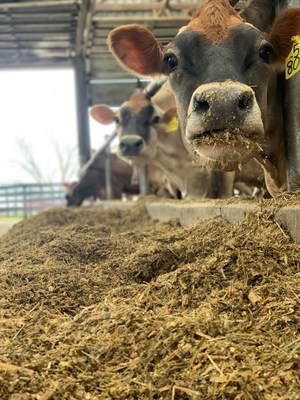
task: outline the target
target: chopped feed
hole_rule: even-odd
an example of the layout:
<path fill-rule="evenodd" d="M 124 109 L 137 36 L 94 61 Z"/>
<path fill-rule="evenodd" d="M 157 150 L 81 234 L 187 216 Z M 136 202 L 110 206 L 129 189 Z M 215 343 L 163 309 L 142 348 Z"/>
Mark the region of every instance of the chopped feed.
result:
<path fill-rule="evenodd" d="M 104 209 L 100 206 L 77 209 L 51 209 L 17 224 L 0 241 L 0 321 L 0 398 L 4 400 L 129 399 L 296 400 L 300 397 L 300 248 L 267 212 L 256 214 L 233 226 L 221 218 L 206 220 L 184 229 L 175 221 L 163 224 L 149 220 L 142 201 L 130 210 Z M 299 199 L 289 195 L 273 204 L 299 204 Z"/>

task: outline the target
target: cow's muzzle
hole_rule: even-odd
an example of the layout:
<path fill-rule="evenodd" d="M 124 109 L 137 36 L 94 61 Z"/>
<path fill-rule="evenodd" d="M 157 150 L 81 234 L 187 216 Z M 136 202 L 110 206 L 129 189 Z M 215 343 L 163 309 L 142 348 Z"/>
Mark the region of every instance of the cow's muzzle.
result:
<path fill-rule="evenodd" d="M 120 155 L 125 156 L 139 156 L 143 150 L 145 145 L 144 139 L 137 135 L 133 135 L 131 136 L 123 137 L 120 141 L 119 145 L 119 149 Z"/>
<path fill-rule="evenodd" d="M 230 165 L 230 169 L 235 168 L 234 164 L 248 161 L 253 155 L 254 150 L 257 148 L 256 144 L 263 135 L 264 129 L 260 109 L 257 103 L 253 90 L 248 86 L 241 83 L 229 81 L 200 85 L 195 91 L 191 99 L 188 111 L 184 140 L 192 154 L 197 157 L 204 157 L 217 162 L 222 161 L 223 166 L 226 159 Z"/>

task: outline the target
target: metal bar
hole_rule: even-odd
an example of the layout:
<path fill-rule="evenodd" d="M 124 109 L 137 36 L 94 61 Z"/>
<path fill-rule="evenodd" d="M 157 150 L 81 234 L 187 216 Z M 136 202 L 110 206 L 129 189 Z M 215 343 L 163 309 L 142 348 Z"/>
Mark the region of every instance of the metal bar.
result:
<path fill-rule="evenodd" d="M 188 22 L 190 18 L 186 16 L 168 16 L 170 17 L 162 16 L 133 16 L 131 15 L 126 17 L 122 16 L 118 16 L 98 17 L 93 17 L 93 22 L 111 22 L 113 23 L 122 21 L 123 22 L 128 24 L 132 21 L 139 21 L 141 24 L 148 21 L 156 21 L 154 22 L 161 21 L 181 21 Z"/>
<path fill-rule="evenodd" d="M 88 11 L 86 14 L 86 18 L 84 27 L 82 35 L 83 45 L 82 43 L 83 48 L 83 52 L 84 56 L 86 56 L 88 52 L 89 46 L 89 39 L 92 28 L 93 22 L 93 15 L 95 4 L 95 0 L 91 0 L 90 4 L 88 5 L 90 6 Z"/>
<path fill-rule="evenodd" d="M 68 68 L 72 66 L 72 64 L 70 60 L 54 58 L 53 60 L 52 58 L 48 60 L 42 59 L 44 60 L 38 60 L 34 59 L 30 60 L 19 60 L 15 59 L 5 60 L 7 61 L 0 60 L 0 68 L 6 68 L 4 69 L 12 68 L 10 69 L 25 68 L 44 68 Z"/>
<path fill-rule="evenodd" d="M 68 49 L 70 48 L 70 44 L 66 42 L 60 41 L 62 42 L 53 42 L 55 41 L 47 42 L 38 42 L 34 43 L 31 41 L 18 41 L 18 43 L 12 41 L 6 42 L 8 41 L 1 41 L 0 39 L 0 49 L 16 49 L 20 48 L 23 49 L 32 49 L 30 50 L 39 49 Z"/>
<path fill-rule="evenodd" d="M 17 48 L 19 49 L 13 48 L 3 48 L 5 49 L 1 49 L 1 52 L 2 56 L 8 55 L 9 56 L 15 54 L 18 49 L 18 56 L 23 56 L 21 55 L 27 56 L 27 55 L 31 56 L 32 54 L 35 58 L 36 56 L 43 57 L 51 57 L 55 56 L 60 57 L 65 57 L 69 58 L 70 56 L 70 49 L 62 48 L 49 48 L 45 49 L 37 48 Z"/>
<path fill-rule="evenodd" d="M 76 26 L 76 22 L 74 18 L 71 18 L 67 20 L 60 21 L 54 20 L 56 19 L 44 21 L 41 17 L 40 19 L 32 21 L 33 20 L 13 20 L 1 21 L 1 27 L 4 26 L 4 28 L 7 24 L 9 26 L 13 24 L 19 27 L 23 25 L 27 28 L 28 26 L 29 25 L 33 27 L 39 27 L 43 28 L 46 24 L 52 26 L 54 25 L 64 29 L 65 26 L 67 26 L 71 25 Z"/>
<path fill-rule="evenodd" d="M 136 78 L 122 78 L 120 79 L 91 79 L 89 82 L 90 85 L 94 85 L 113 84 L 125 84 L 132 83 L 136 84 L 137 80 Z M 152 79 L 140 78 L 140 81 L 143 82 L 150 82 L 151 80 Z"/>
<path fill-rule="evenodd" d="M 116 132 L 111 133 L 113 134 L 108 135 L 104 143 L 100 148 L 89 160 L 83 167 L 82 169 L 82 173 L 88 169 L 95 161 L 96 159 L 102 155 L 102 153 L 106 151 L 110 144 L 116 136 L 117 135 Z"/>
<path fill-rule="evenodd" d="M 23 218 L 27 218 L 28 214 L 27 205 L 27 200 L 26 185 L 23 185 Z"/>
<path fill-rule="evenodd" d="M 78 133 L 79 158 L 80 166 L 82 166 L 89 160 L 90 156 L 90 145 L 89 122 L 88 108 L 87 85 L 86 86 L 87 80 L 85 67 L 85 63 L 83 57 L 77 57 L 75 61 L 75 72 L 76 94 L 77 115 Z"/>
<path fill-rule="evenodd" d="M 112 178 L 112 166 L 110 152 L 108 146 L 105 151 L 105 176 L 106 194 L 107 200 L 109 200 L 113 199 L 113 195 Z M 106 139 L 107 141 L 107 136 Z"/>
<path fill-rule="evenodd" d="M 85 0 L 82 5 L 80 11 L 79 15 L 77 31 L 76 38 L 76 52 L 77 56 L 82 56 L 84 52 L 84 34 L 87 21 L 90 11 L 89 12 L 91 5 L 91 0 Z"/>
<path fill-rule="evenodd" d="M 105 142 L 100 148 L 97 152 L 97 154 L 100 154 L 104 152 L 108 147 L 115 137 L 116 137 L 117 133 L 114 131 L 112 134 L 108 135 L 105 141 Z"/>
<path fill-rule="evenodd" d="M 53 20 L 67 19 L 69 20 L 70 18 L 74 19 L 77 15 L 75 11 L 71 13 L 68 11 L 50 12 L 46 10 L 43 12 L 41 12 L 34 14 L 29 11 L 28 13 L 19 13 L 12 11 L 9 14 L 9 18 L 7 14 L 0 14 L 0 20 L 3 19 L 15 21 L 24 20 L 31 20 L 29 19 L 37 20 L 35 19 L 42 20 L 50 20 L 55 19 Z"/>
<path fill-rule="evenodd" d="M 160 10 L 164 10 L 166 7 L 165 3 L 124 3 L 116 3 L 118 4 L 110 3 L 101 3 L 95 5 L 95 11 L 96 13 L 101 12 L 129 12 L 135 11 L 139 12 L 146 11 Z M 181 7 L 186 9 L 186 6 Z"/>
<path fill-rule="evenodd" d="M 140 194 L 143 195 L 148 195 L 150 191 L 149 187 L 148 170 L 147 166 L 146 166 L 139 168 L 139 176 Z"/>
<path fill-rule="evenodd" d="M 160 11 L 194 11 L 200 3 L 188 3 L 182 4 L 178 3 L 171 4 L 173 3 L 168 3 L 164 2 L 157 3 L 159 2 L 151 3 L 125 3 L 120 4 L 108 3 L 102 3 L 96 4 L 95 11 L 96 13 L 101 12 L 129 12 Z M 236 4 L 239 0 L 235 0 Z"/>
<path fill-rule="evenodd" d="M 38 34 L 36 33 L 43 34 L 58 34 L 71 33 L 75 34 L 76 30 L 76 26 L 75 25 L 71 26 L 70 25 L 57 27 L 56 28 L 47 26 L 44 24 L 39 24 L 35 27 L 37 28 L 38 26 L 39 25 L 39 29 L 34 29 L 33 28 L 32 26 L 20 26 L 16 25 L 14 26 L 10 26 L 10 28 L 1 29 L 1 33 L 4 34 L 16 33 L 17 34 Z"/>
<path fill-rule="evenodd" d="M 48 34 L 39 32 L 13 33 L 1 33 L 0 31 L 0 40 L 3 41 L 13 41 L 21 39 L 21 40 L 44 41 L 49 41 L 47 40 L 55 41 L 59 41 L 72 40 L 72 43 L 75 42 L 74 34 L 70 32 L 64 33 L 64 34 L 51 33 L 47 32 L 47 33 Z"/>
<path fill-rule="evenodd" d="M 77 0 L 60 0 L 59 3 L 56 1 L 40 1 L 21 3 L 10 3 L 0 4 L 0 10 L 3 9 L 7 9 L 26 8 L 42 8 L 54 6 L 58 8 L 61 6 L 66 5 L 75 5 L 77 4 Z"/>
<path fill-rule="evenodd" d="M 283 106 L 285 130 L 285 144 L 286 148 L 287 170 L 288 191 L 292 191 L 300 189 L 300 89 L 300 72 L 288 80 L 284 80 L 284 89 Z M 288 0 L 282 1 L 279 0 L 277 6 L 278 11 L 284 8 L 300 6 L 300 0 Z"/>

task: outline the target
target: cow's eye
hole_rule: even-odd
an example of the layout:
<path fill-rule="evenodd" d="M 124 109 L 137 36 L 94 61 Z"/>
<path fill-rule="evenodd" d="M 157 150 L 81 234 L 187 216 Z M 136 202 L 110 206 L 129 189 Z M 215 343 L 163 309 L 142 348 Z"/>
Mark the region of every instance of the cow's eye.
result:
<path fill-rule="evenodd" d="M 155 116 L 152 121 L 152 124 L 156 124 L 160 122 L 160 117 L 159 116 Z"/>
<path fill-rule="evenodd" d="M 261 46 L 260 48 L 259 55 L 262 60 L 266 63 L 269 64 L 272 56 L 274 55 L 274 50 L 271 44 L 267 42 L 264 42 Z"/>
<path fill-rule="evenodd" d="M 115 116 L 114 119 L 115 123 L 118 124 L 120 123 L 120 118 L 117 116 Z"/>
<path fill-rule="evenodd" d="M 178 61 L 174 54 L 166 54 L 164 58 L 164 62 L 165 62 L 170 72 L 175 69 L 178 65 Z"/>

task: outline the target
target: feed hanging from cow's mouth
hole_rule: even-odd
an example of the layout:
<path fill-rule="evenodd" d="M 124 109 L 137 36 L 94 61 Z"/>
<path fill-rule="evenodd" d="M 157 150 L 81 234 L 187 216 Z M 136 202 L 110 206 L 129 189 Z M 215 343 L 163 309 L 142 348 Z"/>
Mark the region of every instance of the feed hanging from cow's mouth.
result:
<path fill-rule="evenodd" d="M 249 137 L 250 133 L 246 133 L 239 129 L 235 128 L 236 129 L 217 129 L 209 131 L 205 131 L 192 135 L 189 141 L 191 145 L 196 147 L 204 145 L 206 146 L 209 145 L 216 147 L 217 146 L 222 146 L 239 147 L 249 149 L 255 145 L 254 140 L 258 138 Z M 253 134 L 250 135 L 253 136 Z"/>
<path fill-rule="evenodd" d="M 189 140 L 185 142 L 187 147 L 192 155 L 193 159 L 198 163 L 213 169 L 219 169 L 227 171 L 240 170 L 242 165 L 243 165 L 262 151 L 262 146 L 258 143 L 256 134 L 252 132 L 246 132 L 240 129 L 233 128 L 235 129 L 218 129 L 209 131 L 205 131 L 190 136 Z"/>

